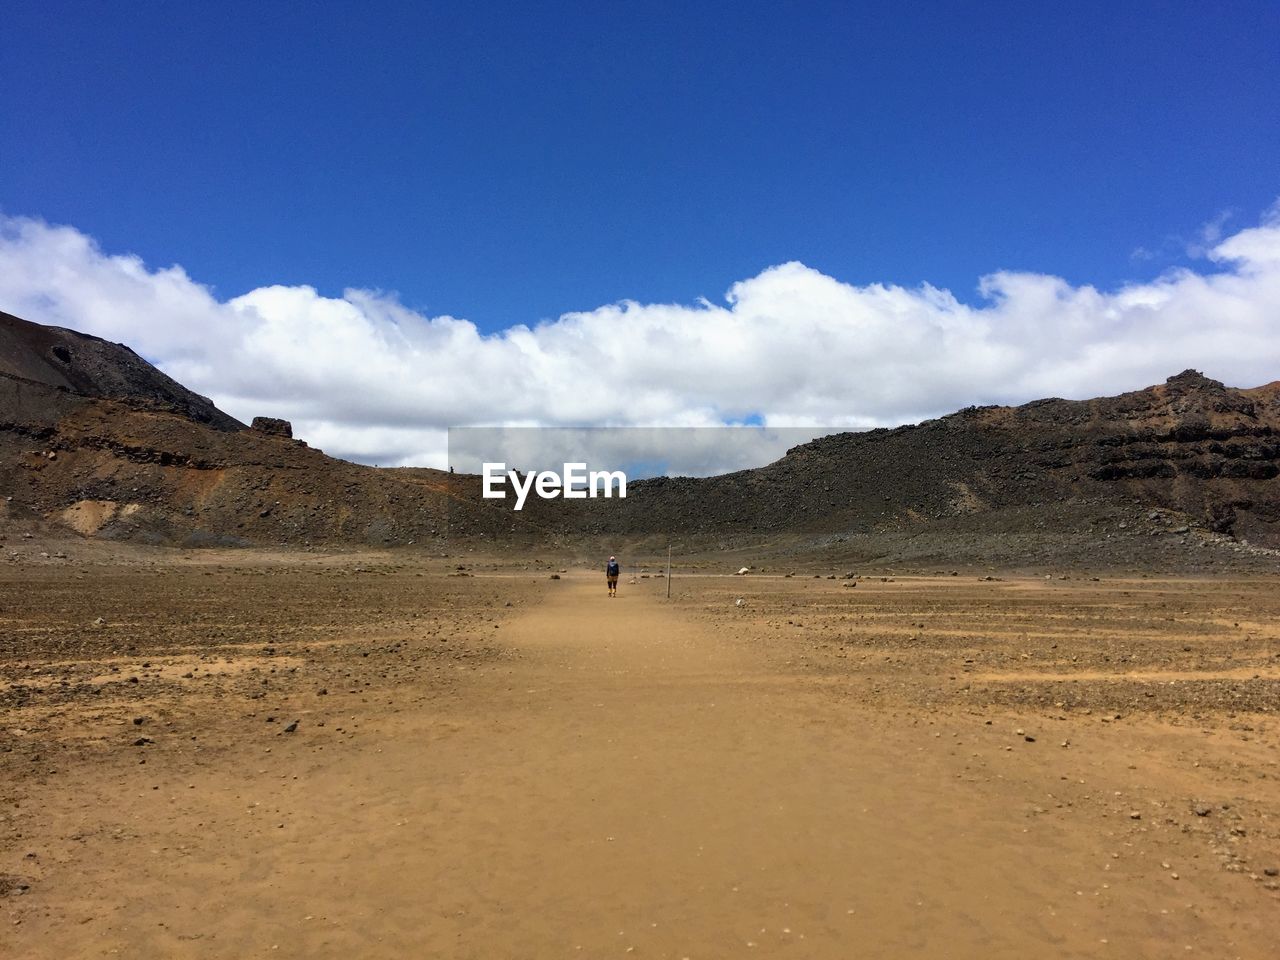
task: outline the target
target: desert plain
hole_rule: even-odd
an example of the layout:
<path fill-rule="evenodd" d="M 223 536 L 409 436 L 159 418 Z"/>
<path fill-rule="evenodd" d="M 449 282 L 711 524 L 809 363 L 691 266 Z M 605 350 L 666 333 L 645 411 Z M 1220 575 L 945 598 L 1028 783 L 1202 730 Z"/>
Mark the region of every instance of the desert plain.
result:
<path fill-rule="evenodd" d="M 1280 589 L 1269 574 L 1182 576 L 1082 570 L 848 570 L 774 564 L 734 577 L 747 556 L 677 556 L 668 596 L 664 556 L 625 556 L 620 596 L 607 597 L 599 558 L 578 552 L 188 550 L 27 538 L 0 569 L 0 956 L 19 958 L 111 957 L 795 958 L 1274 957 L 1280 931 Z"/>

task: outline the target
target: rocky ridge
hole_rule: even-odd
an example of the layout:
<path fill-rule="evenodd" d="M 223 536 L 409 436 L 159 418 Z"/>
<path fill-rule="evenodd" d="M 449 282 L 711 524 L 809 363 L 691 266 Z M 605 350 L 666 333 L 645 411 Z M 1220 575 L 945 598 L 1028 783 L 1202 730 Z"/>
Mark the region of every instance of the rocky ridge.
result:
<path fill-rule="evenodd" d="M 1280 383 L 1238 390 L 1189 370 L 1145 390 L 1085 401 L 1047 399 L 1015 407 L 976 407 L 921 424 L 825 437 L 794 448 L 774 464 L 709 479 L 661 478 L 631 483 L 626 500 L 539 501 L 517 514 L 501 501 L 482 501 L 478 478 L 424 469 L 380 469 L 337 460 L 292 438 L 288 422 L 258 417 L 250 430 L 120 345 L 0 314 L 0 492 L 7 522 L 46 523 L 89 537 L 182 545 L 395 545 L 593 542 L 698 546 L 717 550 L 745 545 L 834 556 L 916 562 L 1144 564 L 1198 567 L 1210 553 L 1274 564 L 1280 541 Z"/>

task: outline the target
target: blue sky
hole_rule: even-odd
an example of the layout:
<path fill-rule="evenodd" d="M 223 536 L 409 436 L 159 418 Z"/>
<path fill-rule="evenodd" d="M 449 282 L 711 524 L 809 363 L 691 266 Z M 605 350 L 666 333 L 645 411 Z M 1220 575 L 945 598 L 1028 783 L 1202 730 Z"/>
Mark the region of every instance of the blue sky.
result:
<path fill-rule="evenodd" d="M 814 432 L 915 422 L 969 405 L 1110 395 L 1160 382 L 1189 366 L 1237 387 L 1280 378 L 1280 2 L 633 4 L 8 2 L 4 9 L 0 88 L 0 310 L 123 342 L 245 422 L 259 414 L 293 420 L 296 435 L 331 453 L 367 463 L 444 465 L 446 430 L 462 425 L 703 427 L 745 423 Z"/>
<path fill-rule="evenodd" d="M 1227 212 L 1222 232 L 1249 225 L 1280 195 L 1280 5 L 1273 2 L 668 4 L 302 3 L 70 3 L 9 0 L 0 63 L 0 213 L 71 224 L 112 252 L 138 253 L 152 268 L 177 263 L 225 299 L 268 284 L 310 284 L 329 296 L 351 287 L 396 291 L 409 308 L 470 318 L 485 332 L 630 298 L 646 302 L 718 301 L 731 284 L 792 259 L 850 284 L 931 282 L 973 302 L 979 276 L 1001 269 L 1036 271 L 1106 288 L 1151 278 L 1185 259 L 1202 226 Z"/>

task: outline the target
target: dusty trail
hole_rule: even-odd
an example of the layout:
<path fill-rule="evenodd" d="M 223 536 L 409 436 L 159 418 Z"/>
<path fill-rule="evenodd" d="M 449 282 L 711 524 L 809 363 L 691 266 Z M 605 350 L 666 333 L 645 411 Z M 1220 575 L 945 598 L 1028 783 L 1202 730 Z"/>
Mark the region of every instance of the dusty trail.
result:
<path fill-rule="evenodd" d="M 504 624 L 501 638 L 522 656 L 478 672 L 460 691 L 363 725 L 349 747 L 324 752 L 300 736 L 277 744 L 270 758 L 246 745 L 236 779 L 217 769 L 157 778 L 121 777 L 58 796 L 49 815 L 87 822 L 105 808 L 146 838 L 146 845 L 98 842 L 78 870 L 64 914 L 86 922 L 29 922 L 13 931 L 15 956 L 372 957 L 530 958 L 795 956 L 819 958 L 1255 956 L 1256 930 L 1234 945 L 1225 941 L 1213 892 L 1132 883 L 1120 897 L 1098 883 L 1111 849 L 1097 834 L 1027 819 L 1004 805 L 998 787 L 966 778 L 962 755 L 928 731 L 872 718 L 834 697 L 819 678 L 780 674 L 755 647 L 709 630 L 651 594 L 628 589 L 608 600 L 601 581 L 569 578 L 542 604 Z"/>

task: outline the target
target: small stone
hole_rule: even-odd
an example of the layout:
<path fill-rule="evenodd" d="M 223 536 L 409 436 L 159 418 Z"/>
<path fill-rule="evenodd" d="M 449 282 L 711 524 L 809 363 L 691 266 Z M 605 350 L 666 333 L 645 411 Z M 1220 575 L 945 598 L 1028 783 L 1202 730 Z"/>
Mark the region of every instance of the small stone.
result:
<path fill-rule="evenodd" d="M 1198 804 L 1193 807 L 1193 812 L 1200 817 L 1206 817 L 1211 813 L 1211 809 L 1208 805 Z"/>
<path fill-rule="evenodd" d="M 296 731 L 298 727 L 300 721 L 296 720 L 287 725 L 284 729 L 284 733 L 292 733 Z"/>

